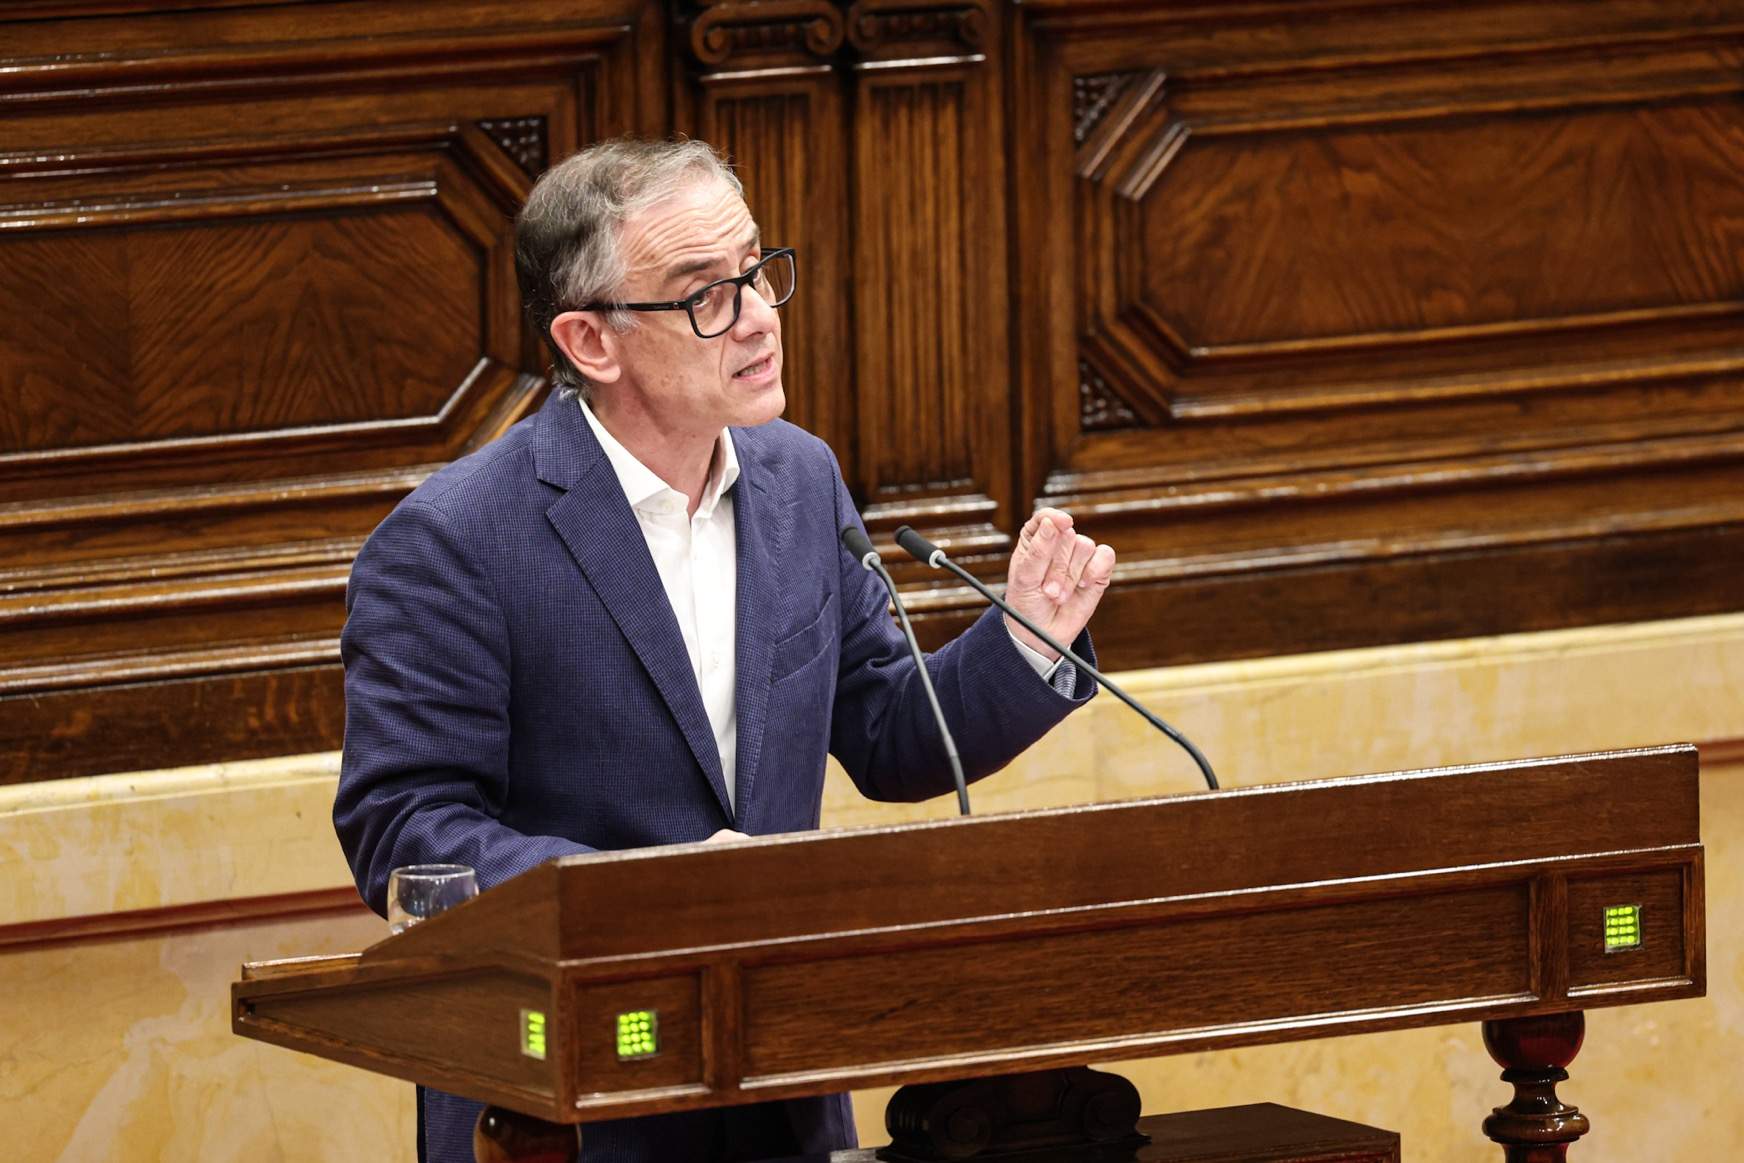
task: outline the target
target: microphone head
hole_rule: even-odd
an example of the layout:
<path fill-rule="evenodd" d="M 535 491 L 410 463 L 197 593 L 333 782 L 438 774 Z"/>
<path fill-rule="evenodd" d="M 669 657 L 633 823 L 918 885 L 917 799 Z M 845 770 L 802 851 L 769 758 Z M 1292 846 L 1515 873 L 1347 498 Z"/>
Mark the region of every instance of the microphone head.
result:
<path fill-rule="evenodd" d="M 873 562 L 881 560 L 865 532 L 857 524 L 849 524 L 840 531 L 840 540 L 850 553 L 859 560 L 863 568 L 870 570 Z"/>
<path fill-rule="evenodd" d="M 898 545 L 913 557 L 935 568 L 939 567 L 937 559 L 945 556 L 940 548 L 908 525 L 903 525 L 896 530 L 895 539 Z"/>

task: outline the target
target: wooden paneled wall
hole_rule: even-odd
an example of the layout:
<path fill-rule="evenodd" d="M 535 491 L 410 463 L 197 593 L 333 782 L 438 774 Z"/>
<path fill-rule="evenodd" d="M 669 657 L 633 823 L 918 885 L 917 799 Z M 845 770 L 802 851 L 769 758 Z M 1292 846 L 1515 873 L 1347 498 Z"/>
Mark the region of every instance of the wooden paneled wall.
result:
<path fill-rule="evenodd" d="M 357 1 L 260 3 L 39 0 L 0 9 L 0 781 L 33 779 L 335 747 L 343 724 L 336 642 L 348 562 L 370 527 L 416 482 L 537 406 L 544 358 L 518 315 L 510 249 L 513 212 L 537 172 L 582 144 L 621 132 L 691 132 L 733 154 L 768 239 L 800 248 L 802 292 L 787 309 L 790 417 L 831 441 L 878 537 L 913 521 L 996 578 L 1016 527 L 1037 501 L 1061 505 L 1123 554 L 1116 588 L 1095 625 L 1105 660 L 1120 667 L 1744 608 L 1744 0 L 1515 0 L 1505 3 L 1151 3 L 1077 0 Z M 971 598 L 915 566 L 901 572 L 935 640 L 973 615 Z"/>

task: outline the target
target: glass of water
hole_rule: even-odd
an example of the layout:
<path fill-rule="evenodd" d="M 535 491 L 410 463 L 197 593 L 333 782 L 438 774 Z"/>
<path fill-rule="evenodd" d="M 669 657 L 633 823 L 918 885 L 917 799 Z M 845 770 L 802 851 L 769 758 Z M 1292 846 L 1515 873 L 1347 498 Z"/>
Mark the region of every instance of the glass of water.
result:
<path fill-rule="evenodd" d="M 388 917 L 391 934 L 397 934 L 414 924 L 472 898 L 478 894 L 475 871 L 467 866 L 452 864 L 409 865 L 391 871 L 388 889 Z"/>

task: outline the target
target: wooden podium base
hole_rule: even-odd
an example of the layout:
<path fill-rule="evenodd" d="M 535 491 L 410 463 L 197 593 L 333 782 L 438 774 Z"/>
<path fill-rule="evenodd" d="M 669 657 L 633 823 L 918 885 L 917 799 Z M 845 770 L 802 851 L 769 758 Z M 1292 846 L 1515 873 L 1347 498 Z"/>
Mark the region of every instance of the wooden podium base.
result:
<path fill-rule="evenodd" d="M 963 1160 L 981 1161 L 1063 1159 L 1128 1159 L 1149 1140 L 1135 1128 L 1141 1112 L 1139 1093 L 1130 1081 L 1118 1075 L 1077 1067 L 903 1087 L 890 1099 L 885 1123 L 893 1141 L 875 1156 L 886 1163 L 940 1163 Z"/>
<path fill-rule="evenodd" d="M 978 1161 L 1003 1159 L 1016 1163 L 1400 1163 L 1398 1134 L 1272 1104 L 1255 1105 L 1138 1118 L 1129 1141 L 1031 1147 L 1020 1151 L 954 1157 Z M 478 1163 L 574 1163 L 578 1159 L 575 1127 L 561 1127 L 495 1108 L 488 1108 L 475 1131 L 475 1151 Z M 908 1158 L 887 1148 L 843 1151 L 769 1163 L 871 1163 Z M 1123 1082 L 1117 1075 L 1100 1075 Z M 1000 1080 L 977 1080 L 982 1085 Z"/>
<path fill-rule="evenodd" d="M 1164 1163 L 1400 1163 L 1400 1137 L 1395 1133 L 1273 1104 L 1260 1104 L 1139 1118 L 1134 1129 L 1144 1142 L 1117 1150 L 1105 1145 L 1046 1148 L 1002 1157 L 1014 1163 Z M 866 1163 L 887 1158 L 883 1150 L 840 1151 L 828 1156 L 827 1163 Z M 826 1163 L 822 1157 L 786 1163 Z M 970 1156 L 971 1161 L 989 1157 Z"/>
<path fill-rule="evenodd" d="M 1077 1067 L 1065 1069 L 902 1087 L 885 1112 L 890 1146 L 771 1163 L 1190 1163 L 1399 1163 L 1399 1135 L 1270 1103 L 1140 1118 L 1137 1088 L 1120 1075 Z M 1555 1093 L 1584 1038 L 1584 1015 L 1578 1011 L 1484 1023 L 1485 1044 L 1516 1091 L 1512 1103 L 1495 1109 L 1483 1126 L 1487 1135 L 1504 1148 L 1506 1163 L 1564 1163 L 1568 1147 L 1588 1131 L 1588 1119 Z M 480 1117 L 473 1142 L 478 1163 L 578 1163 L 577 1130 L 489 1106 Z"/>

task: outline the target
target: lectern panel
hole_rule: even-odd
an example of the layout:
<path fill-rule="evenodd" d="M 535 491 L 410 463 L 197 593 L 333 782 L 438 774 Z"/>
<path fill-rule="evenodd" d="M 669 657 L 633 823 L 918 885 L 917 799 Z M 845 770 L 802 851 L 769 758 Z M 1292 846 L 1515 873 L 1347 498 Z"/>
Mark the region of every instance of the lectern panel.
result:
<path fill-rule="evenodd" d="M 701 1085 L 702 1071 L 699 984 L 696 976 L 685 976 L 579 985 L 573 990 L 573 1046 L 571 1054 L 578 1090 L 584 1094 Z"/>
<path fill-rule="evenodd" d="M 1569 949 L 1571 991 L 1586 987 L 1687 977 L 1684 928 L 1685 872 L 1681 867 L 1650 872 L 1570 880 L 1568 891 L 1570 936 Z"/>
<path fill-rule="evenodd" d="M 1359 1012 L 1372 1013 L 1478 998 L 1517 999 L 1531 996 L 1528 886 L 1516 883 L 1433 894 L 1155 922 L 1147 925 L 914 950 L 875 959 L 821 961 L 746 969 L 747 1073 L 757 1079 L 841 1066 L 841 1033 L 850 1029 L 861 1064 L 1068 1046 L 1089 1041 L 1153 1037 Z"/>
<path fill-rule="evenodd" d="M 379 1064 L 367 1047 L 394 1046 L 401 1076 L 448 1086 L 484 1084 L 492 1093 L 531 1094 L 548 1100 L 556 1093 L 549 1063 L 526 1052 L 526 1014 L 550 1011 L 552 992 L 545 980 L 497 970 L 400 975 L 306 990 L 296 990 L 294 979 L 285 979 L 283 988 L 239 1005 L 237 1028 L 309 1052 Z"/>

